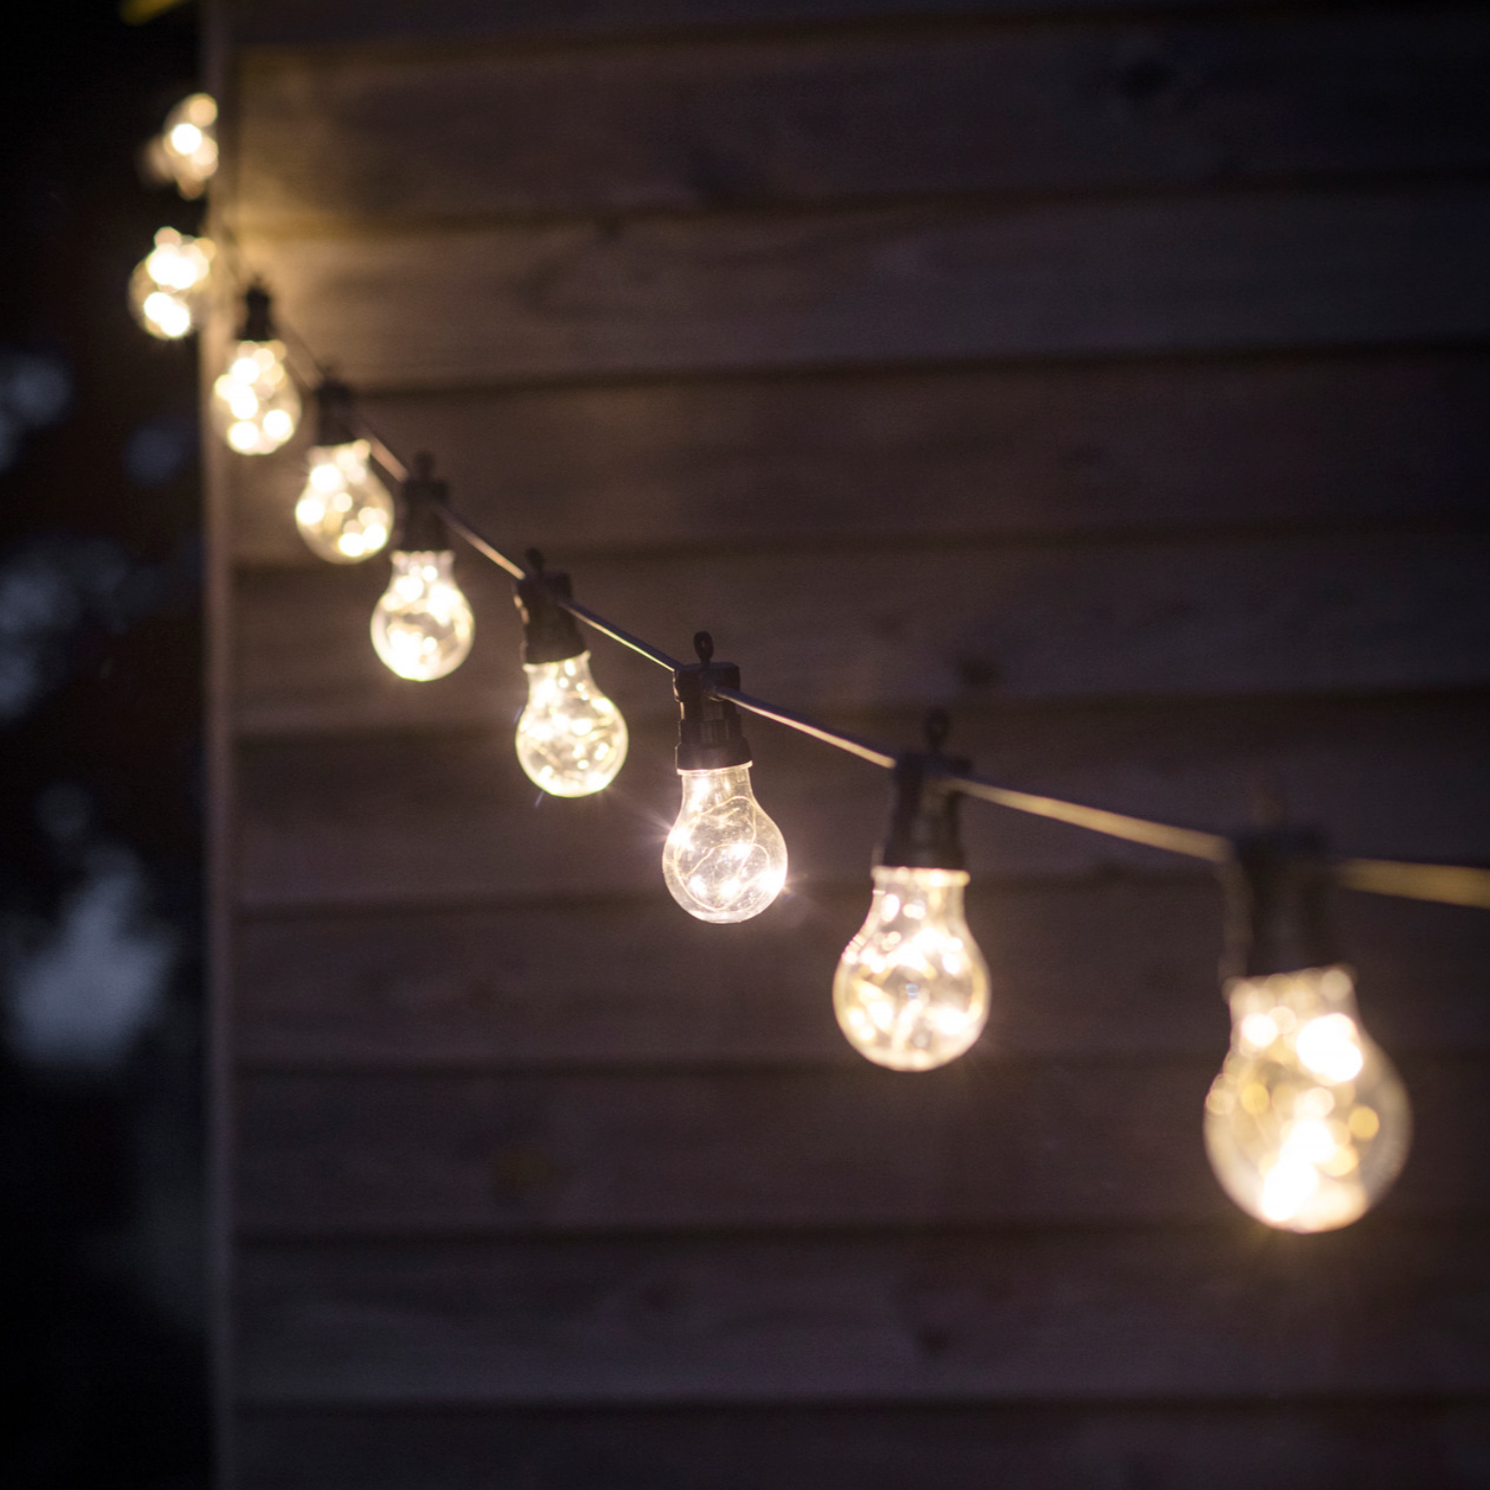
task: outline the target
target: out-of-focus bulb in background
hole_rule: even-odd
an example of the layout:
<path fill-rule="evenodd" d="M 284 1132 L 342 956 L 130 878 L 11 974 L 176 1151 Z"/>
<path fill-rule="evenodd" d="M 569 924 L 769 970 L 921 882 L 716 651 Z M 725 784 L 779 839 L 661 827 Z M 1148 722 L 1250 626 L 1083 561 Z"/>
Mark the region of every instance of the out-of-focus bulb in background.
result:
<path fill-rule="evenodd" d="M 240 340 L 233 345 L 226 370 L 214 382 L 211 410 L 214 426 L 232 450 L 245 455 L 263 455 L 275 451 L 293 435 L 301 413 L 301 400 L 286 367 L 284 345 L 277 340 Z"/>
<path fill-rule="evenodd" d="M 394 528 L 395 500 L 372 467 L 370 442 L 360 439 L 340 444 L 310 448 L 307 481 L 296 504 L 295 517 L 300 534 L 309 548 L 321 558 L 334 563 L 359 563 L 384 548 Z"/>
<path fill-rule="evenodd" d="M 207 93 L 189 95 L 175 106 L 165 120 L 161 134 L 149 143 L 146 158 L 150 173 L 162 182 L 173 182 L 182 197 L 192 199 L 199 198 L 218 167 L 218 149 L 214 132 L 218 111 L 215 100 Z"/>
<path fill-rule="evenodd" d="M 674 899 L 691 914 L 707 922 L 730 923 L 747 920 L 767 908 L 782 890 L 787 872 L 787 848 L 778 827 L 754 800 L 748 764 L 713 770 L 679 770 L 683 796 L 680 813 L 666 840 L 662 861 L 665 882 Z"/>
<path fill-rule="evenodd" d="M 595 686 L 590 670 L 589 652 L 558 661 L 524 666 L 528 681 L 528 701 L 518 721 L 515 743 L 520 764 L 529 778 L 546 792 L 563 798 L 593 794 L 608 786 L 625 763 L 629 735 L 623 718 L 615 704 Z"/>
<path fill-rule="evenodd" d="M 896 1070 L 921 1071 L 940 1066 L 963 1054 L 980 1037 L 989 1013 L 989 978 L 986 965 L 964 919 L 963 892 L 970 876 L 962 870 L 898 867 L 875 868 L 873 901 L 866 921 L 840 958 L 833 989 L 836 1017 L 848 1041 L 871 1061 Z"/>
<path fill-rule="evenodd" d="M 1406 1091 L 1391 1063 L 1360 1025 L 1351 975 L 1345 967 L 1332 966 L 1231 981 L 1227 990 L 1233 1021 L 1232 1047 L 1206 1099 L 1205 1140 L 1211 1166 L 1226 1192 L 1244 1210 L 1273 1227 L 1301 1232 L 1325 1231 L 1355 1222 L 1390 1187 L 1405 1162 L 1411 1139 L 1411 1116 Z"/>
<path fill-rule="evenodd" d="M 450 551 L 395 551 L 391 556 L 393 572 L 389 585 L 372 614 L 371 635 L 378 656 L 392 672 L 409 680 L 426 681 L 439 678 L 456 669 L 471 651 L 474 628 L 471 607 L 452 577 L 453 555 Z"/>
<path fill-rule="evenodd" d="M 214 246 L 210 240 L 184 235 L 171 228 L 163 228 L 156 233 L 153 250 L 136 266 L 131 278 L 129 292 L 131 308 L 139 324 L 152 335 L 164 339 L 179 339 L 197 328 L 210 277 Z"/>

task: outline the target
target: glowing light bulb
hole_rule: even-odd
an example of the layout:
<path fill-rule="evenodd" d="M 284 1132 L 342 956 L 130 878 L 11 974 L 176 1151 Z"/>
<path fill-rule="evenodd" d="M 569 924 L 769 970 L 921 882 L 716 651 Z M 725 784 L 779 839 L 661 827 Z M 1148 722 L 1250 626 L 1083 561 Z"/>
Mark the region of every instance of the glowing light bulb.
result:
<path fill-rule="evenodd" d="M 394 528 L 395 501 L 372 467 L 369 441 L 357 439 L 342 443 L 312 447 L 308 453 L 309 468 L 306 483 L 295 505 L 295 519 L 301 536 L 312 551 L 329 562 L 350 564 L 365 560 L 385 547 Z"/>
<path fill-rule="evenodd" d="M 559 661 L 525 665 L 529 691 L 527 704 L 518 720 L 515 741 L 519 761 L 528 777 L 546 792 L 560 797 L 578 797 L 598 792 L 610 784 L 625 762 L 629 735 L 619 709 L 593 682 L 588 651 Z"/>
<path fill-rule="evenodd" d="M 233 346 L 226 371 L 214 381 L 211 409 L 214 426 L 234 451 L 246 455 L 264 455 L 275 451 L 290 438 L 298 424 L 301 406 L 299 396 L 284 364 L 285 346 L 277 340 L 255 341 L 241 340 Z"/>
<path fill-rule="evenodd" d="M 390 584 L 372 614 L 371 629 L 373 644 L 382 662 L 396 674 L 409 680 L 428 681 L 447 675 L 465 660 L 472 646 L 474 626 L 470 605 L 452 577 L 453 555 L 450 551 L 396 551 L 391 555 L 393 572 Z"/>
<path fill-rule="evenodd" d="M 788 864 L 786 844 L 777 826 L 754 800 L 748 763 L 711 770 L 680 770 L 682 797 L 680 813 L 667 838 L 662 859 L 664 879 L 675 900 L 694 917 L 713 923 L 737 923 L 759 914 L 773 902 L 784 886 Z"/>
<path fill-rule="evenodd" d="M 138 322 L 148 333 L 163 339 L 179 339 L 197 328 L 208 286 L 215 247 L 209 239 L 185 236 L 168 227 L 156 232 L 153 250 L 134 268 L 129 287 L 130 306 Z"/>
<path fill-rule="evenodd" d="M 160 135 L 148 146 L 147 161 L 151 173 L 162 182 L 174 182 L 181 196 L 191 200 L 200 197 L 217 168 L 219 155 L 215 132 L 218 110 L 215 100 L 204 92 L 188 96 L 176 105 L 167 116 Z"/>
<path fill-rule="evenodd" d="M 1360 1026 L 1351 974 L 1340 965 L 1234 980 L 1226 988 L 1234 1022 L 1230 1052 L 1206 1099 L 1205 1140 L 1210 1163 L 1223 1188 L 1241 1208 L 1273 1227 L 1301 1232 L 1325 1231 L 1354 1222 L 1389 1189 L 1405 1162 L 1411 1139 L 1411 1114 L 1406 1091 L 1391 1063 Z"/>
<path fill-rule="evenodd" d="M 922 1071 L 942 1065 L 965 1053 L 979 1038 L 989 1015 L 989 976 L 985 962 L 967 926 L 963 911 L 963 892 L 970 876 L 959 870 L 883 866 L 874 870 L 875 887 L 869 916 L 840 959 L 832 990 L 839 1025 L 850 1043 L 871 1061 L 899 1071 Z"/>

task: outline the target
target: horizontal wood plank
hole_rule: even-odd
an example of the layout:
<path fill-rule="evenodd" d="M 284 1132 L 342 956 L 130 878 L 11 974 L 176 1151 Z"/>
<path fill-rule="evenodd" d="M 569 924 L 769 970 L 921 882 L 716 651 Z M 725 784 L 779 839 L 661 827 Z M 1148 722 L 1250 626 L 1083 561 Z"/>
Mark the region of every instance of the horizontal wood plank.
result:
<path fill-rule="evenodd" d="M 509 1075 L 423 1074 L 253 1074 L 239 1079 L 235 1200 L 238 1226 L 249 1235 L 306 1237 L 514 1232 L 1061 1223 L 1184 1223 L 1225 1217 L 1231 1209 L 1203 1157 L 1203 1099 L 1227 1049 L 1223 1034 L 1209 1057 L 1044 1063 L 999 1062 L 997 1036 L 987 1036 L 967 1059 L 938 1072 L 909 1076 L 862 1063 L 848 1070 Z M 1414 1101 L 1414 1151 L 1390 1201 L 1393 1216 L 1490 1212 L 1490 1063 L 1483 1058 L 1414 1058 L 1398 1061 Z M 1017 1022 L 1021 1006 L 1012 997 L 999 1009 L 1000 1022 Z"/>
<path fill-rule="evenodd" d="M 853 1065 L 859 1060 L 836 1028 L 828 992 L 837 956 L 866 913 L 868 882 L 846 891 L 819 889 L 789 926 L 776 916 L 740 927 L 721 958 L 718 930 L 681 915 L 660 889 L 631 901 L 249 919 L 240 929 L 233 1023 L 238 1060 L 257 1067 L 477 1068 L 514 1071 L 637 1066 Z M 996 1049 L 1016 1058 L 1213 1053 L 1226 1038 L 1224 1009 L 1215 991 L 1221 929 L 1219 891 L 1204 879 L 1178 882 L 1124 877 L 1066 886 L 977 884 L 969 898 L 970 923 L 995 979 Z M 1490 1000 L 1485 997 L 1483 968 L 1490 964 L 1490 917 L 1473 910 L 1362 896 L 1338 896 L 1334 910 L 1376 1038 L 1398 1054 L 1490 1047 Z"/>
<path fill-rule="evenodd" d="M 858 1490 L 987 1490 L 991 1484 L 1018 1485 L 1024 1490 L 1106 1490 L 1139 1483 L 1146 1490 L 1258 1490 L 1317 1490 L 1324 1484 L 1379 1486 L 1430 1483 L 1442 1490 L 1475 1490 L 1490 1449 L 1490 1417 L 1484 1403 L 1268 1402 L 1055 1405 L 1031 1401 L 951 1407 L 634 1409 L 577 1410 L 255 1411 L 242 1415 L 237 1434 L 243 1490 L 470 1490 L 477 1484 L 564 1486 L 566 1490 L 750 1490 L 848 1485 Z"/>
<path fill-rule="evenodd" d="M 700 553 L 591 559 L 574 575 L 578 597 L 620 624 L 681 657 L 701 624 L 743 669 L 746 689 L 785 704 L 811 700 L 816 709 L 875 709 L 964 701 L 1032 701 L 1480 687 L 1490 682 L 1490 531 L 1053 546 L 1035 545 L 795 553 Z M 368 620 L 387 579 L 386 565 L 245 572 L 237 596 L 241 727 L 259 736 L 369 727 L 491 723 L 520 710 L 523 691 L 511 581 L 484 560 L 466 555 L 460 578 L 481 618 L 476 649 L 459 671 L 432 685 L 399 679 L 380 664 L 368 638 Z M 602 639 L 595 642 L 598 675 L 630 718 L 675 712 L 667 676 Z"/>
<path fill-rule="evenodd" d="M 1490 335 L 1490 285 L 1481 271 L 1490 242 L 1490 192 L 1454 185 L 1302 196 L 1288 191 L 1034 205 L 935 205 L 784 216 L 774 213 L 303 237 L 252 235 L 244 249 L 278 294 L 289 323 L 348 379 L 369 388 L 423 388 L 521 381 L 961 358 L 1012 358 L 1471 341 Z"/>
<path fill-rule="evenodd" d="M 488 1404 L 940 1402 L 1223 1397 L 1233 1395 L 1413 1396 L 1490 1391 L 1490 1239 L 1482 1226 L 1432 1231 L 1391 1227 L 1379 1216 L 1341 1233 L 1300 1239 L 1240 1221 L 1186 1232 L 918 1233 L 861 1240 L 822 1238 L 586 1242 L 407 1247 L 248 1248 L 240 1257 L 238 1323 L 240 1390 L 248 1403 Z"/>
<path fill-rule="evenodd" d="M 630 386 L 473 392 L 365 399 L 363 414 L 396 451 L 433 450 L 458 505 L 480 529 L 522 550 L 533 543 L 569 560 L 606 551 L 709 544 L 868 541 L 981 540 L 1444 521 L 1490 513 L 1490 356 L 1454 353 L 945 369 L 890 374 L 650 383 Z M 274 459 L 233 463 L 234 549 L 240 563 L 316 565 L 290 519 L 304 472 L 297 450 Z"/>
<path fill-rule="evenodd" d="M 408 58 L 322 50 L 249 58 L 241 81 L 237 190 L 242 218 L 257 225 L 567 212 L 675 210 L 948 193 L 1064 193 L 1375 172 L 1470 170 L 1490 164 L 1490 23 L 1472 12 L 1224 17 L 1201 24 L 966 29 L 614 51 L 454 53 Z"/>
<path fill-rule="evenodd" d="M 489 732 L 262 742 L 242 751 L 238 894 L 243 909 L 438 904 L 447 897 L 485 902 L 653 893 L 659 883 L 661 844 L 677 812 L 678 788 L 671 756 L 676 730 L 637 730 L 626 769 L 611 788 L 593 799 L 544 799 L 519 771 L 506 724 Z M 1181 824 L 1220 829 L 1247 822 L 1259 779 L 1281 782 L 1299 820 L 1323 824 L 1340 852 L 1455 862 L 1485 862 L 1490 819 L 1484 763 L 1490 752 L 1490 712 L 1483 697 L 1432 702 L 1284 703 L 992 711 L 964 716 L 954 738 L 984 772 L 1015 787 Z M 814 884 L 862 884 L 886 811 L 886 778 L 876 769 L 762 722 L 750 727 L 758 799 L 781 826 L 791 852 L 794 894 L 766 913 L 766 925 L 809 913 Z M 1010 812 L 972 806 L 964 830 L 975 875 L 1082 875 L 1122 863 L 1172 871 L 1177 861 L 1159 852 Z M 869 720 L 869 728 L 893 740 L 915 740 L 918 720 Z"/>
<path fill-rule="evenodd" d="M 498 7 L 481 0 L 431 0 L 413 7 L 404 0 L 319 0 L 313 7 L 302 0 L 234 0 L 225 25 L 237 48 L 334 43 L 464 42 L 471 39 L 528 42 L 605 41 L 683 32 L 717 33 L 742 28 L 814 28 L 826 25 L 899 23 L 909 19 L 953 20 L 1133 11 L 1135 0 L 511 0 Z M 1143 12 L 1215 10 L 1220 0 L 1146 0 Z M 1300 4 L 1323 4 L 1325 0 L 1300 0 Z"/>

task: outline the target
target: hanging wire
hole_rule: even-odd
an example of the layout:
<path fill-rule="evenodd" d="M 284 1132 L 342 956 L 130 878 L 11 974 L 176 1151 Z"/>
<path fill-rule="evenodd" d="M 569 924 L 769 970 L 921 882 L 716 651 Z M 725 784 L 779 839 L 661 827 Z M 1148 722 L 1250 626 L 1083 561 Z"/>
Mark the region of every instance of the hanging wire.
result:
<path fill-rule="evenodd" d="M 1063 823 L 1101 835 L 1216 864 L 1229 861 L 1233 842 L 1227 836 L 1119 813 L 1051 797 L 1014 790 L 975 775 L 958 773 L 944 778 L 961 794 L 1018 812 Z M 1471 907 L 1490 909 L 1490 869 L 1375 859 L 1343 858 L 1332 864 L 1333 878 L 1345 889 Z M 714 687 L 713 696 L 884 769 L 894 768 L 899 754 L 879 744 L 732 688 Z M 596 631 L 672 673 L 683 666 L 677 659 L 576 601 L 550 590 L 554 603 Z M 542 580 L 542 574 L 508 557 L 446 501 L 435 499 L 430 504 L 470 546 L 515 579 Z M 408 480 L 409 468 L 357 412 L 358 421 L 381 466 L 397 481 Z M 302 338 L 276 317 L 279 332 L 323 381 L 329 373 Z M 225 221 L 221 232 L 241 279 L 246 267 L 240 243 Z"/>

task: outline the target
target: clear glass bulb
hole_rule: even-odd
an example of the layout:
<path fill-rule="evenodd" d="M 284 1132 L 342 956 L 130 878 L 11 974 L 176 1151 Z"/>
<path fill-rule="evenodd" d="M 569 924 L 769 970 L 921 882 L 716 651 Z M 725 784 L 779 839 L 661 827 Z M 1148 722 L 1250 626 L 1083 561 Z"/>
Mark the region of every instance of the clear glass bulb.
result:
<path fill-rule="evenodd" d="M 749 764 L 715 770 L 679 771 L 682 785 L 682 807 L 665 843 L 662 864 L 665 882 L 674 899 L 693 916 L 712 923 L 732 923 L 749 919 L 767 908 L 784 887 L 788 860 L 785 842 L 775 823 L 757 804 L 751 786 Z"/>
<path fill-rule="evenodd" d="M 357 440 L 337 445 L 312 447 L 308 453 L 309 469 L 306 483 L 295 506 L 295 519 L 303 540 L 316 555 L 332 563 L 359 563 L 383 549 L 394 527 L 395 507 L 393 499 L 371 464 L 369 441 Z"/>
<path fill-rule="evenodd" d="M 1405 1162 L 1411 1139 L 1411 1115 L 1406 1091 L 1391 1063 L 1360 1026 L 1350 971 L 1333 965 L 1262 978 L 1232 980 L 1227 989 L 1233 1020 L 1232 1046 L 1206 1100 L 1205 1141 L 1211 1165 L 1224 1190 L 1244 1210 L 1273 1227 L 1310 1233 L 1353 1223 L 1389 1188 Z"/>
<path fill-rule="evenodd" d="M 129 287 L 130 306 L 139 324 L 149 333 L 163 339 L 179 339 L 194 330 L 199 321 L 209 281 L 214 248 L 211 240 L 186 236 L 168 227 L 156 232 L 153 250 L 134 268 Z"/>
<path fill-rule="evenodd" d="M 380 660 L 395 674 L 411 680 L 426 681 L 445 676 L 461 664 L 469 653 L 473 638 L 473 617 L 468 601 L 452 577 L 453 555 L 450 551 L 394 552 L 391 556 L 393 571 L 389 585 L 372 614 L 371 635 Z"/>
<path fill-rule="evenodd" d="M 898 1071 L 924 1071 L 952 1061 L 973 1046 L 987 1022 L 989 999 L 989 971 L 964 919 L 963 892 L 970 876 L 959 870 L 879 866 L 874 871 L 875 886 L 868 918 L 840 957 L 833 988 L 835 1013 L 847 1040 L 868 1059 Z"/>
<path fill-rule="evenodd" d="M 218 148 L 214 132 L 218 111 L 215 100 L 207 93 L 189 95 L 175 106 L 165 120 L 161 134 L 150 143 L 149 160 L 151 170 L 163 182 L 173 181 L 182 197 L 189 199 L 200 197 L 218 165 Z"/>
<path fill-rule="evenodd" d="M 293 435 L 301 413 L 301 400 L 285 365 L 285 348 L 279 340 L 265 341 L 239 341 L 234 345 L 225 371 L 214 382 L 211 409 L 214 426 L 232 450 L 245 455 L 265 455 L 277 449 Z"/>
<path fill-rule="evenodd" d="M 625 761 L 628 745 L 628 731 L 618 707 L 596 687 L 590 672 L 590 653 L 584 652 L 574 657 L 546 664 L 525 665 L 530 695 L 517 724 L 515 744 L 519 760 L 527 776 L 547 793 L 563 797 L 578 797 L 598 792 L 611 783 Z"/>

